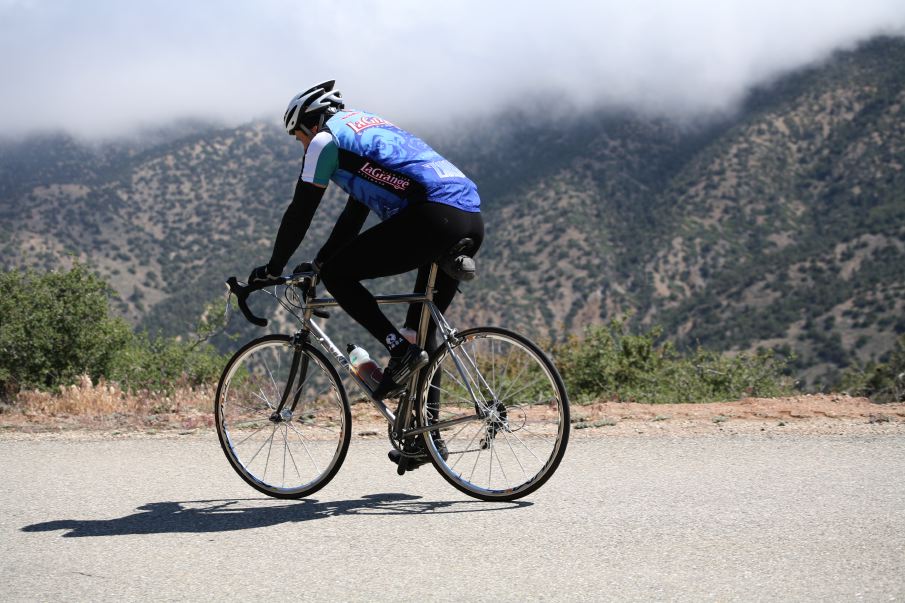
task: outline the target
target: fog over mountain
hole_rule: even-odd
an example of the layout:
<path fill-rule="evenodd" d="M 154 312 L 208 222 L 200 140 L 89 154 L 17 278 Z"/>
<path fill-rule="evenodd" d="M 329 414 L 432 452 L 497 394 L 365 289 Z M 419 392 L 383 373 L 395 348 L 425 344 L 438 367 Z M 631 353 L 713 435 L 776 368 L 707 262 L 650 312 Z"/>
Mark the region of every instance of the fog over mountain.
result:
<path fill-rule="evenodd" d="M 905 33 L 905 4 L 898 0 L 765 0 L 755 3 L 733 0 L 639 1 L 487 3 L 469 0 L 442 5 L 406 0 L 389 3 L 365 0 L 343 2 L 275 0 L 244 3 L 154 1 L 125 4 L 111 0 L 61 1 L 0 0 L 0 138 L 63 129 L 90 138 L 117 136 L 180 119 L 213 119 L 231 126 L 261 117 L 276 122 L 290 96 L 319 79 L 337 78 L 351 105 L 386 113 L 405 126 L 440 119 L 448 123 L 475 114 L 487 115 L 512 107 L 529 109 L 564 99 L 573 108 L 628 107 L 660 116 L 697 116 L 730 111 L 749 88 L 879 33 Z"/>

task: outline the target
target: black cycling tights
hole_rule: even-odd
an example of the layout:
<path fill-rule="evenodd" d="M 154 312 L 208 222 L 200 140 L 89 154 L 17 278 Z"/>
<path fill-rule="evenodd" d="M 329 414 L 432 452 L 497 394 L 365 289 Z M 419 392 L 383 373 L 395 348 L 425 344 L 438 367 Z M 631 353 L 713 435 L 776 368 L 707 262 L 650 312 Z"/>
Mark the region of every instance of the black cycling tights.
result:
<path fill-rule="evenodd" d="M 343 309 L 392 352 L 393 339 L 388 340 L 389 336 L 399 337 L 398 331 L 382 312 L 373 296 L 359 281 L 404 273 L 419 268 L 414 292 L 424 292 L 430 264 L 439 259 L 462 238 L 469 237 L 476 243 L 471 253 L 475 253 L 483 240 L 484 228 L 480 213 L 467 212 L 441 203 L 423 202 L 407 208 L 395 216 L 361 233 L 328 260 L 320 271 L 322 281 Z M 442 313 L 447 309 L 455 294 L 458 281 L 439 270 L 434 301 Z M 417 330 L 422 304 L 412 304 L 409 309 L 405 325 Z"/>

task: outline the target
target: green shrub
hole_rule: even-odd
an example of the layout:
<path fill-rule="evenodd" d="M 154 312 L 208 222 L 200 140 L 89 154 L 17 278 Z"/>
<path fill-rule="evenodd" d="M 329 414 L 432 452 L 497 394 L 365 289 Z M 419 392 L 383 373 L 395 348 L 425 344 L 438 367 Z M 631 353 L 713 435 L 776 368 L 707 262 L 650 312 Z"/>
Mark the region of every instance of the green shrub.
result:
<path fill-rule="evenodd" d="M 135 335 L 129 343 L 118 355 L 112 364 L 108 378 L 121 384 L 124 389 L 170 392 L 177 386 L 196 386 L 205 383 L 216 382 L 226 360 L 209 344 L 194 345 L 171 338 L 158 337 L 153 339 L 145 333 Z"/>
<path fill-rule="evenodd" d="M 12 270 L 0 272 L 0 394 L 11 394 L 22 388 L 52 389 L 62 384 L 73 384 L 79 375 L 86 374 L 95 379 L 107 375 L 116 356 L 132 340 L 131 330 L 124 320 L 110 316 L 107 306 L 112 292 L 107 284 L 81 264 L 76 263 L 70 271 L 41 273 L 31 270 Z"/>
<path fill-rule="evenodd" d="M 884 403 L 905 401 L 905 335 L 899 337 L 888 361 L 884 363 L 869 363 L 866 367 L 849 368 L 843 373 L 838 390 L 853 395 L 866 396 L 877 402 Z"/>
<path fill-rule="evenodd" d="M 755 354 L 723 355 L 701 349 L 683 357 L 670 342 L 657 343 L 661 333 L 659 327 L 638 335 L 629 333 L 625 321 L 616 319 L 604 326 L 593 326 L 586 330 L 583 338 L 573 337 L 555 348 L 554 355 L 570 393 L 576 401 L 587 401 L 601 398 L 652 403 L 703 402 L 738 399 L 747 396 L 775 396 L 791 392 L 793 387 L 785 375 L 786 362 L 770 351 Z"/>
<path fill-rule="evenodd" d="M 146 333 L 134 334 L 124 319 L 112 316 L 109 309 L 113 294 L 106 282 L 78 262 L 65 273 L 11 270 L 0 273 L 0 397 L 11 397 L 21 389 L 51 390 L 76 383 L 80 375 L 87 375 L 95 382 L 102 378 L 117 382 L 123 389 L 168 392 L 181 385 L 193 386 L 216 381 L 226 360 L 213 347 L 202 341 L 217 330 L 216 315 L 209 307 L 199 324 L 197 340 L 189 344 L 174 338 L 150 338 Z"/>

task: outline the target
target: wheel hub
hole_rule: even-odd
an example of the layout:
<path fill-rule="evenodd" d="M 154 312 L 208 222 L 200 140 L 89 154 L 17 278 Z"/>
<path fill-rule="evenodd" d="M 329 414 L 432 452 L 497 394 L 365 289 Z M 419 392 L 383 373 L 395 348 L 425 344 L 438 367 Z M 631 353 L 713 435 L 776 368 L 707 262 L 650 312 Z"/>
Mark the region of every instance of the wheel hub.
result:
<path fill-rule="evenodd" d="M 269 420 L 274 423 L 291 422 L 293 414 L 290 409 L 284 409 L 281 411 L 275 411 L 270 415 Z"/>
<path fill-rule="evenodd" d="M 501 401 L 495 400 L 485 414 L 485 424 L 486 434 L 481 443 L 481 447 L 485 449 L 490 446 L 490 441 L 501 431 L 506 431 L 509 429 L 508 424 L 508 414 L 507 407 Z"/>

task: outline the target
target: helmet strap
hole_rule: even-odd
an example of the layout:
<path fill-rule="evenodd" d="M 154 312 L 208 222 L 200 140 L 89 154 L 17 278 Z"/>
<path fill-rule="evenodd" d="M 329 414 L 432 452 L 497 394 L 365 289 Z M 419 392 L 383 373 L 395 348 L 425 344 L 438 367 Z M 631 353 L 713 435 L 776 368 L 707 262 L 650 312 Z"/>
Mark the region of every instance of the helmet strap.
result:
<path fill-rule="evenodd" d="M 295 130 L 301 130 L 307 137 L 312 138 L 313 138 L 314 134 L 310 129 L 300 123 L 296 126 Z"/>

